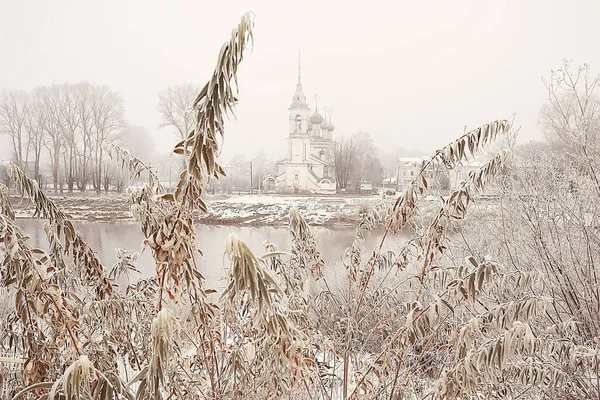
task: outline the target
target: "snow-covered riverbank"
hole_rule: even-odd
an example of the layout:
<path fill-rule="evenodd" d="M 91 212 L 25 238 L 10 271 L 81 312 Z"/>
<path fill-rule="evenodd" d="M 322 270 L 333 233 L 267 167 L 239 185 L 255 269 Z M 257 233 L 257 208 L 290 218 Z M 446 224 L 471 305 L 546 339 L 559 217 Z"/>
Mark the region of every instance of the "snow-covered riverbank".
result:
<path fill-rule="evenodd" d="M 274 226 L 282 226 L 288 223 L 288 212 L 291 207 L 296 207 L 312 226 L 354 226 L 360 219 L 361 213 L 384 201 L 393 202 L 394 198 L 368 197 L 316 197 L 294 196 L 260 195 L 244 195 L 242 196 L 206 196 L 205 200 L 209 209 L 209 214 L 200 215 L 200 222 L 213 225 Z M 81 221 L 99 221 L 108 222 L 129 221 L 133 220 L 127 200 L 125 196 L 98 197 L 97 196 L 49 196 L 53 201 L 74 220 Z M 35 209 L 25 200 L 14 198 L 12 202 L 19 218 L 25 218 L 32 217 Z"/>
<path fill-rule="evenodd" d="M 394 199 L 385 199 L 374 197 L 311 197 L 289 196 L 257 196 L 235 196 L 224 199 L 214 200 L 206 202 L 211 213 L 203 218 L 204 222 L 219 224 L 232 224 L 266 226 L 286 225 L 288 221 L 288 212 L 291 207 L 296 207 L 309 224 L 316 226 L 354 226 L 360 219 L 361 213 L 384 201 L 392 202 Z"/>

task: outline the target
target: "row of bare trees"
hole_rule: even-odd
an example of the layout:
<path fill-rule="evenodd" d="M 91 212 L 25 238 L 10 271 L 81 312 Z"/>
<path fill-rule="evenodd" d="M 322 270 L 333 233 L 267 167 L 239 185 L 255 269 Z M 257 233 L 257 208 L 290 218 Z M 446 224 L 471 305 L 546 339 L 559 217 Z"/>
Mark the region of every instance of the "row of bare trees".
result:
<path fill-rule="evenodd" d="M 13 158 L 16 164 L 40 182 L 42 179 L 41 168 L 44 157 L 48 157 L 52 173 L 52 185 L 55 192 L 66 189 L 70 192 L 76 190 L 85 191 L 90 185 L 98 194 L 107 183 L 106 144 L 118 138 L 125 126 L 124 106 L 121 95 L 105 86 L 98 86 L 83 82 L 76 84 L 60 84 L 38 87 L 30 91 L 3 91 L 0 95 L 0 133 L 7 135 L 12 146 Z"/>
<path fill-rule="evenodd" d="M 63 84 L 38 87 L 30 91 L 18 90 L 0 92 L 0 134 L 8 138 L 13 162 L 40 183 L 42 183 L 46 164 L 51 171 L 53 190 L 57 192 L 93 189 L 97 194 L 103 189 L 107 192 L 109 184 L 116 183 L 118 187 L 122 186 L 124 177 L 118 173 L 114 165 L 110 165 L 106 156 L 106 144 L 116 141 L 121 142 L 138 154 L 148 155 L 149 148 L 139 148 L 149 143 L 148 133 L 143 127 L 126 125 L 122 96 L 106 86 L 98 86 L 84 82 L 76 84 Z M 178 140 L 184 140 L 195 122 L 192 104 L 200 88 L 190 83 L 166 87 L 158 93 L 158 109 L 161 119 L 159 127 L 170 129 Z"/>

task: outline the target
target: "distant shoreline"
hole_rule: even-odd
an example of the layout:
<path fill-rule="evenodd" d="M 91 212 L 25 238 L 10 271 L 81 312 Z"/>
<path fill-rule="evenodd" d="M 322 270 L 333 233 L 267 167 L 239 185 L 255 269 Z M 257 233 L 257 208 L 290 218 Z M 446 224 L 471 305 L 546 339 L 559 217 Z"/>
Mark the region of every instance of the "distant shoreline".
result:
<path fill-rule="evenodd" d="M 228 196 L 219 195 L 204 197 L 210 212 L 197 218 L 198 223 L 217 226 L 284 227 L 288 225 L 288 215 L 290 207 L 296 207 L 311 226 L 320 226 L 332 229 L 355 227 L 361 219 L 361 214 L 382 202 L 394 202 L 393 198 L 338 196 L 302 196 L 256 195 Z M 135 223 L 126 196 L 110 196 L 104 197 L 68 195 L 49 195 L 50 199 L 75 222 L 124 223 Z M 24 198 L 13 196 L 11 199 L 17 218 L 34 218 L 34 207 Z"/>

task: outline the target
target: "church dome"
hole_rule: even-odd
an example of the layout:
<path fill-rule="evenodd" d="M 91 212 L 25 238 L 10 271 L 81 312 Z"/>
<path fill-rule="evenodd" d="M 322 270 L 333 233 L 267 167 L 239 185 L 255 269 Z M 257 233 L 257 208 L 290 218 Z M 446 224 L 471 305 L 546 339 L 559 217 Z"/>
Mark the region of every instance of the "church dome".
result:
<path fill-rule="evenodd" d="M 317 111 L 316 111 L 310 116 L 309 120 L 311 124 L 319 125 L 323 123 L 325 120 L 323 116 Z"/>
<path fill-rule="evenodd" d="M 329 122 L 325 121 L 321 124 L 321 128 L 324 130 L 329 130 L 330 128 Z"/>
<path fill-rule="evenodd" d="M 328 127 L 329 130 L 334 130 L 335 128 L 336 127 L 332 124 L 334 123 L 329 122 Z"/>

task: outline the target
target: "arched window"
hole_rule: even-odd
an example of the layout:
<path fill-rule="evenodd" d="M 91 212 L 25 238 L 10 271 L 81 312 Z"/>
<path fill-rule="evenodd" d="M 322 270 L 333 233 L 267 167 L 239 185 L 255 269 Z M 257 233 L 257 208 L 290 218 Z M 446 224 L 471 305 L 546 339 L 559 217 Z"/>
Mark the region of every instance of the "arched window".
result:
<path fill-rule="evenodd" d="M 301 117 L 298 113 L 295 118 L 295 127 L 294 132 L 297 133 L 301 132 Z"/>

